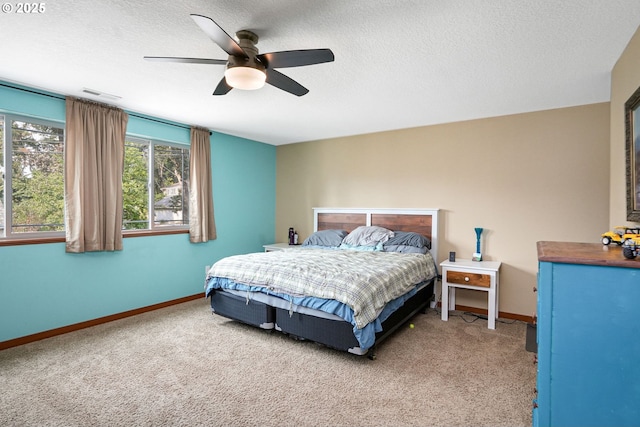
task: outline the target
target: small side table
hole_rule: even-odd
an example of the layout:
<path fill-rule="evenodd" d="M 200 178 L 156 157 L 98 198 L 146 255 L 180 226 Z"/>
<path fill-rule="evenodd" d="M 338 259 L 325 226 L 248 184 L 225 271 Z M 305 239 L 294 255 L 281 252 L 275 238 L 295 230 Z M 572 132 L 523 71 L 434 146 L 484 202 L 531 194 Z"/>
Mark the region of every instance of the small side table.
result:
<path fill-rule="evenodd" d="M 455 263 L 447 260 L 440 263 L 442 271 L 442 305 L 441 318 L 444 322 L 448 320 L 448 310 L 455 310 L 455 288 L 462 288 L 487 292 L 488 294 L 488 329 L 495 329 L 495 321 L 498 317 L 498 305 L 499 273 L 501 262 L 491 261 L 474 261 L 466 259 L 456 259 Z"/>
<path fill-rule="evenodd" d="M 263 245 L 265 252 L 276 251 L 280 251 L 289 248 L 299 248 L 302 246 L 300 245 L 290 245 L 287 243 L 272 243 L 274 244 L 269 244 Z"/>

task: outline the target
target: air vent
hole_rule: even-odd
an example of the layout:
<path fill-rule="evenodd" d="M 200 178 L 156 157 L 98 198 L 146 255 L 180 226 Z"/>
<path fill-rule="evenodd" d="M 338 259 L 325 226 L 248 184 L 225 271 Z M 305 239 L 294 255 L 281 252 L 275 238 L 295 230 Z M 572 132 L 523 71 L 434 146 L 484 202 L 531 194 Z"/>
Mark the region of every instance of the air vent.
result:
<path fill-rule="evenodd" d="M 95 96 L 103 99 L 115 101 L 121 99 L 121 97 L 116 95 L 109 94 L 92 89 L 87 88 L 83 88 L 83 92 L 87 94 Z"/>

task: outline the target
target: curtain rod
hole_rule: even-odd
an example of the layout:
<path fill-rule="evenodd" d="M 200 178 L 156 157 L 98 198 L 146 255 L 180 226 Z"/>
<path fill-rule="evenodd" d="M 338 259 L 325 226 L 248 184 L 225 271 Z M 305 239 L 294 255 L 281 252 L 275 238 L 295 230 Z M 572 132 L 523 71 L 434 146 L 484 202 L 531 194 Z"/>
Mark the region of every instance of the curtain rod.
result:
<path fill-rule="evenodd" d="M 2 86 L 13 89 L 42 96 L 46 96 L 55 99 L 66 100 L 66 97 L 61 95 L 51 94 L 12 85 L 0 82 L 0 86 Z M 186 129 L 190 130 L 190 126 L 182 125 L 148 117 L 133 113 L 128 112 L 129 115 L 142 119 L 157 122 L 162 124 L 169 125 Z M 208 134 L 212 135 L 211 130 Z"/>
<path fill-rule="evenodd" d="M 50 98 L 65 100 L 65 96 L 59 95 L 50 94 L 34 90 L 24 88 L 0 82 L 0 86 L 3 86 L 9 88 L 18 90 L 43 96 L 52 97 Z"/>

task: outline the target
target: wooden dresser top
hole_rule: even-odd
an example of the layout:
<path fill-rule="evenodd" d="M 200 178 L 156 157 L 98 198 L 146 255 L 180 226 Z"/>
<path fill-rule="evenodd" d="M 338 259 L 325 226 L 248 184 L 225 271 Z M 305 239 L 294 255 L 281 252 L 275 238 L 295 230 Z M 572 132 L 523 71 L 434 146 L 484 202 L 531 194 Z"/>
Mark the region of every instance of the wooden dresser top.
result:
<path fill-rule="evenodd" d="M 640 256 L 634 260 L 626 259 L 622 253 L 622 248 L 615 244 L 606 246 L 599 243 L 556 242 L 551 241 L 537 241 L 538 260 L 544 262 L 609 266 L 633 268 L 640 268 Z"/>

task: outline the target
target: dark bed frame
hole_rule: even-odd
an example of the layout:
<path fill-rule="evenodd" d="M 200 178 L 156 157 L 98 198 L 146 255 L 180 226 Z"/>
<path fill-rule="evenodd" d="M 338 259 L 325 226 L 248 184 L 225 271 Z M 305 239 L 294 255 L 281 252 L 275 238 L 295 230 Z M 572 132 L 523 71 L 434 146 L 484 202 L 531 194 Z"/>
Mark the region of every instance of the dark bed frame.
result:
<path fill-rule="evenodd" d="M 273 306 L 220 290 L 211 293 L 211 307 L 213 312 L 224 317 L 266 329 L 276 329 L 296 339 L 313 341 L 341 351 L 345 351 L 358 355 L 368 355 L 371 359 L 375 358 L 375 347 L 387 337 L 419 312 L 425 312 L 434 296 L 436 278 L 427 283 L 382 323 L 383 330 L 376 334 L 375 346 L 363 351 L 353 333 L 353 325 L 349 322 L 293 312 L 286 309 Z M 364 209 L 342 208 L 314 208 L 314 231 L 330 229 L 341 229 L 351 231 L 362 225 L 374 225 L 397 231 L 413 231 L 430 238 L 432 245 L 430 252 L 437 264 L 438 244 L 438 209 Z"/>

